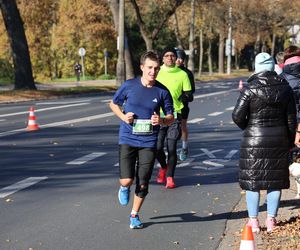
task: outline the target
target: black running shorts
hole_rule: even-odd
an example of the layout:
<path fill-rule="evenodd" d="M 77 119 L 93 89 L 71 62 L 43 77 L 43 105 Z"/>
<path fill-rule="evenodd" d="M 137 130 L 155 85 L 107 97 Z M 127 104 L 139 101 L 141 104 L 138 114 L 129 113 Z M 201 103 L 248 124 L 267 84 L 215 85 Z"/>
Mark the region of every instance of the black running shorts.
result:
<path fill-rule="evenodd" d="M 189 115 L 190 110 L 189 107 L 188 102 L 183 104 L 185 105 L 184 106 L 181 110 L 181 115 L 182 119 L 187 120 Z"/>
<path fill-rule="evenodd" d="M 179 140 L 181 137 L 181 121 L 177 120 L 174 121 L 176 122 L 174 122 L 168 126 L 167 133 L 167 139 L 175 140 Z"/>
<path fill-rule="evenodd" d="M 155 161 L 156 152 L 156 148 L 151 148 L 133 147 L 129 145 L 125 144 L 121 144 L 119 147 L 119 157 L 120 179 L 130 178 L 133 179 L 136 177 L 136 181 L 141 185 L 149 183 L 152 173 Z"/>

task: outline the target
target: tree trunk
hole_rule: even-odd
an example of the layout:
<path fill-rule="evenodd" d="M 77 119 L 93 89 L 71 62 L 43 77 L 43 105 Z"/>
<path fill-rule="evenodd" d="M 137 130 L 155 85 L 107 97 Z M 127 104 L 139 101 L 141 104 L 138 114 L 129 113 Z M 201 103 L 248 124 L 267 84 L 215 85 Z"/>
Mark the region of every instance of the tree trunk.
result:
<path fill-rule="evenodd" d="M 124 51 L 125 45 L 124 47 L 125 37 L 125 25 L 124 27 L 125 19 L 125 0 L 120 0 L 119 9 L 119 20 L 118 35 L 119 41 L 118 56 L 116 72 L 116 82 L 117 86 L 120 86 L 125 80 L 125 64 L 124 55 L 125 55 Z"/>
<path fill-rule="evenodd" d="M 195 69 L 194 62 L 194 36 L 195 36 L 194 32 L 195 28 L 194 29 L 195 23 L 195 0 L 192 0 L 191 3 L 191 19 L 190 28 L 189 45 L 189 56 L 188 65 L 188 69 L 194 74 Z"/>
<path fill-rule="evenodd" d="M 255 49 L 255 55 L 253 56 L 256 56 L 259 52 L 260 54 L 260 35 L 259 31 L 257 31 L 256 42 L 255 41 L 255 46 L 254 51 Z"/>
<path fill-rule="evenodd" d="M 178 25 L 178 21 L 177 16 L 175 11 L 174 16 L 174 31 L 176 38 L 177 43 L 177 47 L 181 49 L 184 49 L 183 44 L 181 39 Z"/>
<path fill-rule="evenodd" d="M 209 39 L 208 44 L 208 48 L 207 52 L 208 56 L 208 63 L 209 71 L 209 75 L 212 75 L 213 72 L 212 67 L 212 57 L 211 53 L 212 43 L 211 39 Z"/>
<path fill-rule="evenodd" d="M 241 54 L 236 51 L 235 54 L 235 69 L 238 70 L 239 70 L 239 66 L 240 62 L 239 61 L 240 55 Z"/>
<path fill-rule="evenodd" d="M 219 47 L 218 52 L 219 50 L 218 61 L 218 72 L 222 74 L 224 73 L 224 36 L 223 32 L 220 32 L 219 39 Z"/>
<path fill-rule="evenodd" d="M 130 79 L 135 77 L 134 72 L 132 61 L 131 52 L 130 47 L 128 41 L 128 35 L 127 37 L 128 32 L 126 26 L 126 22 L 125 24 L 125 56 L 125 67 L 126 79 Z"/>
<path fill-rule="evenodd" d="M 202 29 L 200 29 L 199 40 L 199 62 L 198 77 L 200 78 L 202 72 L 203 58 L 203 33 Z"/>
<path fill-rule="evenodd" d="M 12 50 L 12 54 L 14 67 L 14 89 L 28 89 L 35 90 L 36 88 L 33 78 L 32 71 L 32 67 L 30 59 L 29 51 L 22 20 L 15 0 L 0 0 L 0 8 L 2 13 L 5 26 L 8 34 L 10 45 Z"/>
<path fill-rule="evenodd" d="M 262 44 L 261 52 L 267 52 L 267 48 L 266 43 L 264 40 Z"/>
<path fill-rule="evenodd" d="M 129 79 L 134 77 L 134 73 L 132 59 L 130 51 L 130 47 L 128 43 L 128 35 L 127 37 L 128 32 L 125 24 L 125 56 L 124 54 L 125 60 L 125 65 L 126 79 Z M 118 31 L 119 23 L 119 0 L 109 0 L 109 5 L 113 16 L 115 28 L 116 31 Z"/>
<path fill-rule="evenodd" d="M 272 38 L 272 42 L 271 55 L 274 56 L 275 52 L 275 46 L 276 36 L 275 31 L 273 31 Z"/>
<path fill-rule="evenodd" d="M 148 51 L 153 50 L 153 44 L 154 40 L 153 40 L 147 36 L 146 37 L 144 33 L 144 36 L 142 33 L 142 36 L 145 42 L 146 46 L 146 50 Z"/>

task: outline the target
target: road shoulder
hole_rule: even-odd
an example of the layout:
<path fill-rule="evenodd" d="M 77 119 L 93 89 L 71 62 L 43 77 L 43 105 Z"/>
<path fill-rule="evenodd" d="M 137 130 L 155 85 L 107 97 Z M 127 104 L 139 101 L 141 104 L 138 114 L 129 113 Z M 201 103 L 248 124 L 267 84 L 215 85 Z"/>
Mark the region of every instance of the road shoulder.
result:
<path fill-rule="evenodd" d="M 241 234 L 242 230 L 248 219 L 247 215 L 247 211 L 244 193 L 242 191 L 242 195 L 240 200 L 233 210 L 231 217 L 227 220 L 226 227 L 223 238 L 219 245 L 218 250 L 226 250 L 230 249 L 234 250 L 238 250 L 240 246 Z M 296 186 L 295 181 L 293 177 L 290 178 L 291 185 L 290 189 L 284 190 L 282 191 L 282 195 L 277 220 L 280 226 L 279 230 L 285 230 L 284 228 L 290 220 L 292 218 L 300 214 L 299 213 L 298 209 L 300 200 L 295 198 L 296 192 Z M 268 248 L 270 244 L 275 245 L 282 245 L 285 239 L 284 238 L 276 237 L 266 233 L 265 221 L 266 217 L 266 204 L 264 203 L 266 199 L 266 192 L 262 191 L 261 195 L 260 206 L 259 220 L 262 228 L 262 231 L 258 234 L 254 234 L 254 238 L 257 249 L 271 249 L 273 248 Z M 272 239 L 271 243 L 270 243 L 270 238 Z M 295 206 L 296 203 L 298 206 Z"/>

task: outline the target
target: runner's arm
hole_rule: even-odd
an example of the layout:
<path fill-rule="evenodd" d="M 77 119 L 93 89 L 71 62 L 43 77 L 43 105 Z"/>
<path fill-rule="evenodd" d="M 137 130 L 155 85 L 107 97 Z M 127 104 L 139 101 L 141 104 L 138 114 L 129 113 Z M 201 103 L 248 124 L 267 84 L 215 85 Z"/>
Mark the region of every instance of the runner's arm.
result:
<path fill-rule="evenodd" d="M 174 116 L 171 114 L 166 115 L 165 117 L 160 119 L 160 125 L 167 125 L 167 126 L 174 122 Z"/>
<path fill-rule="evenodd" d="M 116 104 L 113 103 L 113 101 L 110 101 L 109 106 L 113 112 L 114 112 L 117 117 L 118 117 L 123 121 L 129 124 L 133 122 L 134 114 L 133 112 L 129 112 L 125 114 L 123 112 L 120 106 Z"/>

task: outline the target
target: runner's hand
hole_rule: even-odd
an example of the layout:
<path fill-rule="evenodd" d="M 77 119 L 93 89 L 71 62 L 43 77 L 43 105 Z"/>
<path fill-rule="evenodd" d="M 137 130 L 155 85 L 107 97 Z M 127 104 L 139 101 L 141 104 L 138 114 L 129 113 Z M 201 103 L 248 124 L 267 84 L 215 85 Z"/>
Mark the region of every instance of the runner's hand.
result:
<path fill-rule="evenodd" d="M 151 121 L 153 126 L 160 125 L 160 116 L 156 114 L 156 112 L 154 112 L 154 113 L 151 117 Z"/>
<path fill-rule="evenodd" d="M 125 118 L 124 121 L 129 124 L 133 123 L 134 117 L 134 113 L 133 112 L 129 112 L 125 114 Z"/>

